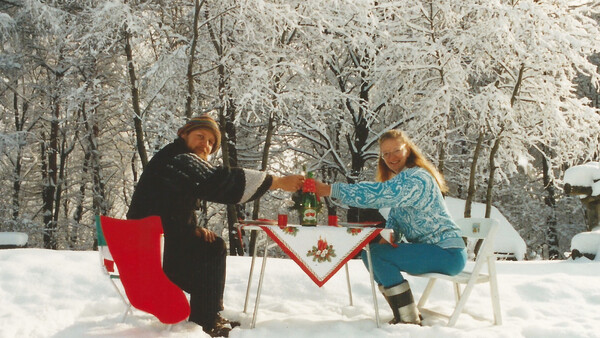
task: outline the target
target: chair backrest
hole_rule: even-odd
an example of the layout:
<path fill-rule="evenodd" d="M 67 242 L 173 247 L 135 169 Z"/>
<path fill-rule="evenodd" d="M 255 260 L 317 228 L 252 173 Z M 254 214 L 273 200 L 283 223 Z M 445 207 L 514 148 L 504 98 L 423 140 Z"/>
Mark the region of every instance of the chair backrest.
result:
<path fill-rule="evenodd" d="M 101 265 L 109 275 L 113 278 L 118 278 L 118 272 L 116 269 L 113 258 L 107 245 L 105 237 L 103 232 L 99 215 L 95 215 L 95 220 L 97 235 L 97 242 Z"/>
<path fill-rule="evenodd" d="M 101 225 L 100 220 L 100 216 L 98 215 L 95 216 L 95 221 L 97 233 L 97 243 L 99 247 L 102 246 L 107 246 L 105 237 L 104 236 Z"/>
<path fill-rule="evenodd" d="M 483 239 L 483 242 L 477 254 L 477 258 L 482 257 L 488 257 L 493 254 L 494 246 L 493 247 L 494 238 L 498 230 L 499 226 L 498 222 L 492 218 L 464 218 L 456 220 L 456 222 L 461 229 L 463 237 L 478 239 Z"/>
<path fill-rule="evenodd" d="M 137 220 L 126 220 L 116 219 L 104 216 L 100 216 L 101 229 L 109 249 L 119 270 L 120 279 L 130 304 L 136 308 L 154 315 L 163 323 L 172 324 L 186 319 L 190 312 L 190 307 L 186 297 L 182 290 L 169 280 L 162 269 L 161 262 L 162 253 L 161 246 L 161 239 L 163 232 L 161 220 L 157 215 Z"/>

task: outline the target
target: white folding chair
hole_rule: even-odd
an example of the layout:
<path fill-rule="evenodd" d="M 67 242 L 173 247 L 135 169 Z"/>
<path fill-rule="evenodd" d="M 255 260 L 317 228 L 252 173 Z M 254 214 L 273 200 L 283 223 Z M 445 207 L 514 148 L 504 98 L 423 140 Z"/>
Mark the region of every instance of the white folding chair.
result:
<path fill-rule="evenodd" d="M 462 236 L 476 240 L 483 239 L 483 242 L 476 257 L 475 264 L 471 272 L 463 271 L 457 275 L 452 276 L 436 273 L 428 273 L 414 276 L 429 278 L 429 281 L 421 297 L 417 306 L 422 312 L 428 312 L 447 317 L 449 317 L 448 326 L 454 326 L 459 316 L 462 312 L 475 284 L 484 283 L 490 283 L 490 293 L 495 325 L 501 325 L 502 321 L 495 264 L 495 256 L 493 246 L 494 238 L 498 230 L 499 224 L 495 219 L 487 218 L 466 218 L 455 221 L 462 230 Z M 424 307 L 427 300 L 437 279 L 444 279 L 453 282 L 456 304 L 454 311 L 450 316 L 445 314 L 433 311 Z M 484 265 L 487 265 L 488 274 L 482 273 Z M 459 284 L 465 284 L 464 290 L 461 292 Z"/>

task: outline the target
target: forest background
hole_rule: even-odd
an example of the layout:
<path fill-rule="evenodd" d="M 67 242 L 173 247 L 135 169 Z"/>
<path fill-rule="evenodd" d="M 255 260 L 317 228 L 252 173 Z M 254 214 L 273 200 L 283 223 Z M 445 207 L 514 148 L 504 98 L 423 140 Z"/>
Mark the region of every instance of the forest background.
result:
<path fill-rule="evenodd" d="M 377 137 L 396 127 L 407 132 L 447 178 L 450 196 L 483 203 L 499 208 L 527 242 L 529 258 L 562 259 L 574 234 L 588 229 L 580 200 L 562 193 L 562 174 L 571 166 L 600 160 L 600 73 L 600 5 L 597 1 L 527 0 L 427 0 L 404 1 L 324 0 L 299 1 L 293 0 L 0 0 L 0 196 L 0 231 L 19 231 L 29 233 L 29 246 L 54 249 L 91 250 L 95 245 L 94 215 L 124 216 L 139 174 L 153 154 L 176 137 L 176 131 L 189 117 L 208 111 L 220 122 L 224 145 L 213 163 L 264 170 L 276 174 L 300 173 L 303 165 L 322 180 L 348 182 L 372 180 L 378 154 Z M 231 228 L 238 217 L 272 218 L 291 201 L 288 193 L 271 192 L 258 201 L 239 207 L 206 203 L 200 213 L 203 223 L 229 239 L 231 255 L 244 254 Z M 328 206 L 344 218 L 347 210 L 327 199 Z"/>

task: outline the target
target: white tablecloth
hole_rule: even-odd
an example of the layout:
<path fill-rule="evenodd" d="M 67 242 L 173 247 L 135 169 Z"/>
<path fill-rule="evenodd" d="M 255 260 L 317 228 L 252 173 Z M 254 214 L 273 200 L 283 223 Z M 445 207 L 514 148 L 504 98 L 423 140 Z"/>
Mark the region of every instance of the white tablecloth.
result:
<path fill-rule="evenodd" d="M 267 233 L 291 259 L 295 261 L 301 268 L 319 287 L 323 285 L 350 259 L 355 255 L 384 229 L 369 227 L 343 227 L 327 226 L 305 227 L 292 225 L 281 227 L 274 225 L 258 225 L 261 229 Z"/>

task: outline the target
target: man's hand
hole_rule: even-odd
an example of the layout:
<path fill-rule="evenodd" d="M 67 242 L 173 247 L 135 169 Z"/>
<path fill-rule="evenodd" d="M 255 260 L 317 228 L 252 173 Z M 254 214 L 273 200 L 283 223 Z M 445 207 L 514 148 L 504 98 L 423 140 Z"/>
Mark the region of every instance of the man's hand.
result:
<path fill-rule="evenodd" d="M 300 175 L 289 175 L 281 177 L 273 176 L 272 177 L 273 180 L 270 189 L 271 190 L 281 189 L 290 192 L 294 192 L 301 189 L 304 180 L 304 176 Z"/>
<path fill-rule="evenodd" d="M 211 243 L 215 241 L 217 236 L 215 233 L 205 228 L 197 227 L 195 231 L 196 236 L 206 241 L 207 242 Z"/>

